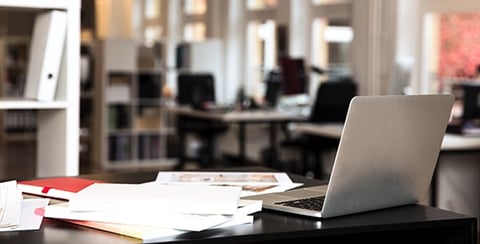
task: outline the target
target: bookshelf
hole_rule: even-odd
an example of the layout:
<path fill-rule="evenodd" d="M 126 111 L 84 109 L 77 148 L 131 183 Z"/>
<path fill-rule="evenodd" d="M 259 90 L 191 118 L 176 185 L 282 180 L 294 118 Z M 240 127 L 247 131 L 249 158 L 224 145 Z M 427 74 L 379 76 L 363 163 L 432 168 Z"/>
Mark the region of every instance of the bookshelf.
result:
<path fill-rule="evenodd" d="M 32 135 L 36 143 L 35 152 L 35 175 L 39 177 L 61 175 L 78 175 L 79 171 L 79 102 L 79 54 L 78 50 L 80 46 L 79 40 L 80 28 L 80 0 L 63 1 L 49 0 L 24 0 L 20 1 L 14 0 L 0 0 L 0 16 L 14 16 L 23 20 L 18 22 L 20 26 L 25 22 L 31 21 L 36 14 L 51 10 L 61 10 L 67 12 L 67 29 L 66 40 L 55 97 L 54 101 L 40 101 L 22 98 L 21 96 L 11 96 L 3 91 L 0 100 L 0 110 L 11 111 L 34 111 L 36 126 Z M 2 45 L 8 38 L 8 30 L 7 33 L 1 33 Z"/>
<path fill-rule="evenodd" d="M 97 63 L 98 76 L 101 80 L 101 91 L 98 114 L 101 119 L 101 130 L 94 142 L 99 144 L 93 147 L 100 149 L 96 154 L 97 162 L 105 169 L 133 168 L 164 166 L 172 166 L 175 162 L 167 153 L 168 138 L 175 132 L 169 122 L 168 114 L 165 108 L 166 100 L 162 96 L 162 88 L 165 82 L 166 75 L 161 66 L 161 58 L 151 53 L 161 54 L 161 45 L 156 45 L 149 50 L 132 39 L 108 39 L 97 42 L 98 55 L 95 59 Z"/>
<path fill-rule="evenodd" d="M 28 58 L 29 46 L 31 39 L 25 36 L 3 36 L 0 40 L 0 44 L 1 64 L 0 77 L 2 77 L 0 89 L 1 91 L 1 97 L 8 98 L 17 98 L 23 95 Z M 27 147 L 35 144 L 36 120 L 36 110 L 22 109 L 6 109 L 0 111 L 0 128 L 4 128 L 0 131 L 2 144 L 6 148 L 4 152 L 9 154 L 12 144 L 22 144 Z M 29 159 L 25 159 L 27 162 Z"/>

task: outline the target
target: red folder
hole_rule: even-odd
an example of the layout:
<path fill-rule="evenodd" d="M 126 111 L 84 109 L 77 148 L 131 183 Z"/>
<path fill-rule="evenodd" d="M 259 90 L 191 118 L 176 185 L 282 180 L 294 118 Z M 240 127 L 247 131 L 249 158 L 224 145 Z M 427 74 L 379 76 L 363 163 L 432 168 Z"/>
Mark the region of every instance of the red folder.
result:
<path fill-rule="evenodd" d="M 17 185 L 20 190 L 24 193 L 29 194 L 54 198 L 69 200 L 72 195 L 81 190 L 94 183 L 103 182 L 101 181 L 81 178 L 71 177 L 53 177 L 51 178 L 46 178 L 31 180 L 19 181 Z"/>

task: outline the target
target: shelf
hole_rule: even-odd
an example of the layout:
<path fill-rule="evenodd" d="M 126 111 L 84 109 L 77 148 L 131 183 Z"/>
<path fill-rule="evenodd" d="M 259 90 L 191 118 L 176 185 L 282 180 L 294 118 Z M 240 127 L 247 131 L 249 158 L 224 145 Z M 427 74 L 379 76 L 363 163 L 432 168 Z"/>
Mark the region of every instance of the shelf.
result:
<path fill-rule="evenodd" d="M 18 98 L 10 99 L 0 98 L 0 109 L 65 109 L 69 106 L 68 105 L 66 101 L 57 101 L 47 102 L 35 101 L 30 99 L 26 99 Z"/>
<path fill-rule="evenodd" d="M 10 133 L 8 137 L 6 139 L 7 142 L 32 142 L 36 140 L 36 137 L 34 132 L 27 132 L 19 133 L 21 132 L 18 132 L 14 133 Z"/>
<path fill-rule="evenodd" d="M 168 127 L 168 116 L 164 110 L 165 102 L 162 98 L 162 88 L 166 74 L 159 69 L 153 67 L 159 62 L 156 57 L 147 57 L 138 59 L 141 52 L 137 50 L 137 41 L 122 39 L 114 39 L 101 42 L 103 57 L 95 59 L 103 61 L 95 64 L 100 66 L 102 81 L 95 83 L 102 86 L 102 95 L 101 107 L 102 129 L 99 140 L 102 144 L 94 147 L 101 148 L 101 154 L 98 160 L 106 168 L 133 168 L 153 166 L 163 166 L 167 159 L 167 141 L 172 132 Z M 145 69 L 140 66 L 152 66 L 152 69 Z M 122 56 L 118 56 L 121 52 Z"/>
<path fill-rule="evenodd" d="M 68 9 L 73 7 L 80 9 L 80 1 L 68 1 L 48 0 L 44 0 L 40 1 L 36 0 L 24 0 L 20 1 L 16 0 L 0 0 L 0 10 L 23 9 L 27 10 L 30 9 L 36 9 L 40 10 L 47 9 Z"/>
<path fill-rule="evenodd" d="M 36 110 L 35 115 L 36 122 L 35 133 L 24 135 L 18 135 L 4 131 L 2 136 L 7 142 L 28 141 L 34 136 L 36 143 L 35 155 L 31 155 L 36 161 L 36 177 L 59 176 L 74 176 L 79 174 L 79 126 L 80 62 L 80 14 L 81 0 L 60 1 L 56 0 L 0 0 L 0 15 L 18 15 L 21 21 L 34 21 L 36 14 L 53 10 L 65 11 L 67 15 L 67 30 L 61 63 L 54 101 L 50 102 L 44 102 L 31 99 L 22 98 L 23 94 L 22 89 L 15 92 L 9 92 L 8 88 L 2 91 L 2 97 L 0 97 L 0 110 Z M 33 33 L 27 31 L 19 36 L 10 36 L 7 31 L 2 33 L 0 44 L 5 45 L 18 42 L 24 44 L 31 45 L 29 40 Z M 20 67 L 19 74 L 25 71 L 24 63 L 17 61 L 17 66 L 7 66 L 6 59 L 3 55 L 0 59 L 0 66 L 1 82 L 5 82 L 8 77 L 5 73 L 4 69 Z M 16 23 L 8 23 L 5 28 L 17 28 Z M 28 51 L 27 60 L 31 58 Z M 8 84 L 2 83 L 2 88 Z M 9 96 L 20 96 L 13 98 Z M 5 51 L 1 47 L 0 51 Z"/>

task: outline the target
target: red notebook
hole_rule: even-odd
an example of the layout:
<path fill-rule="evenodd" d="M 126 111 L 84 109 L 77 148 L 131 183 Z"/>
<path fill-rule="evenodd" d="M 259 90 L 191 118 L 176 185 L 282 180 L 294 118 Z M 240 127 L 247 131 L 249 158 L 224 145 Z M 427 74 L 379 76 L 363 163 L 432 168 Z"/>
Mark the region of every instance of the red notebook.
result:
<path fill-rule="evenodd" d="M 19 181 L 17 185 L 18 187 L 23 193 L 55 198 L 69 200 L 71 196 L 72 196 L 79 191 L 94 183 L 99 183 L 103 181 L 87 179 L 72 177 L 53 177 L 51 178 L 46 178 L 31 180 Z"/>

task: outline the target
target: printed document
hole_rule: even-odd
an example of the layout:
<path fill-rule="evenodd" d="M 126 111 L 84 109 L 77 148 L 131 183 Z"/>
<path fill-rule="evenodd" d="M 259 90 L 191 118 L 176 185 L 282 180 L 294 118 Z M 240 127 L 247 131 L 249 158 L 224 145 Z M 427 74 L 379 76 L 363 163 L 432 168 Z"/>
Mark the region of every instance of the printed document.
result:
<path fill-rule="evenodd" d="M 210 185 L 224 185 L 241 186 L 242 188 L 241 197 L 260 194 L 285 191 L 302 185 L 302 183 L 294 183 L 286 173 L 270 172 L 214 172 L 192 171 L 162 171 L 157 174 L 156 183 L 171 184 L 186 184 L 193 185 L 191 184 Z"/>

